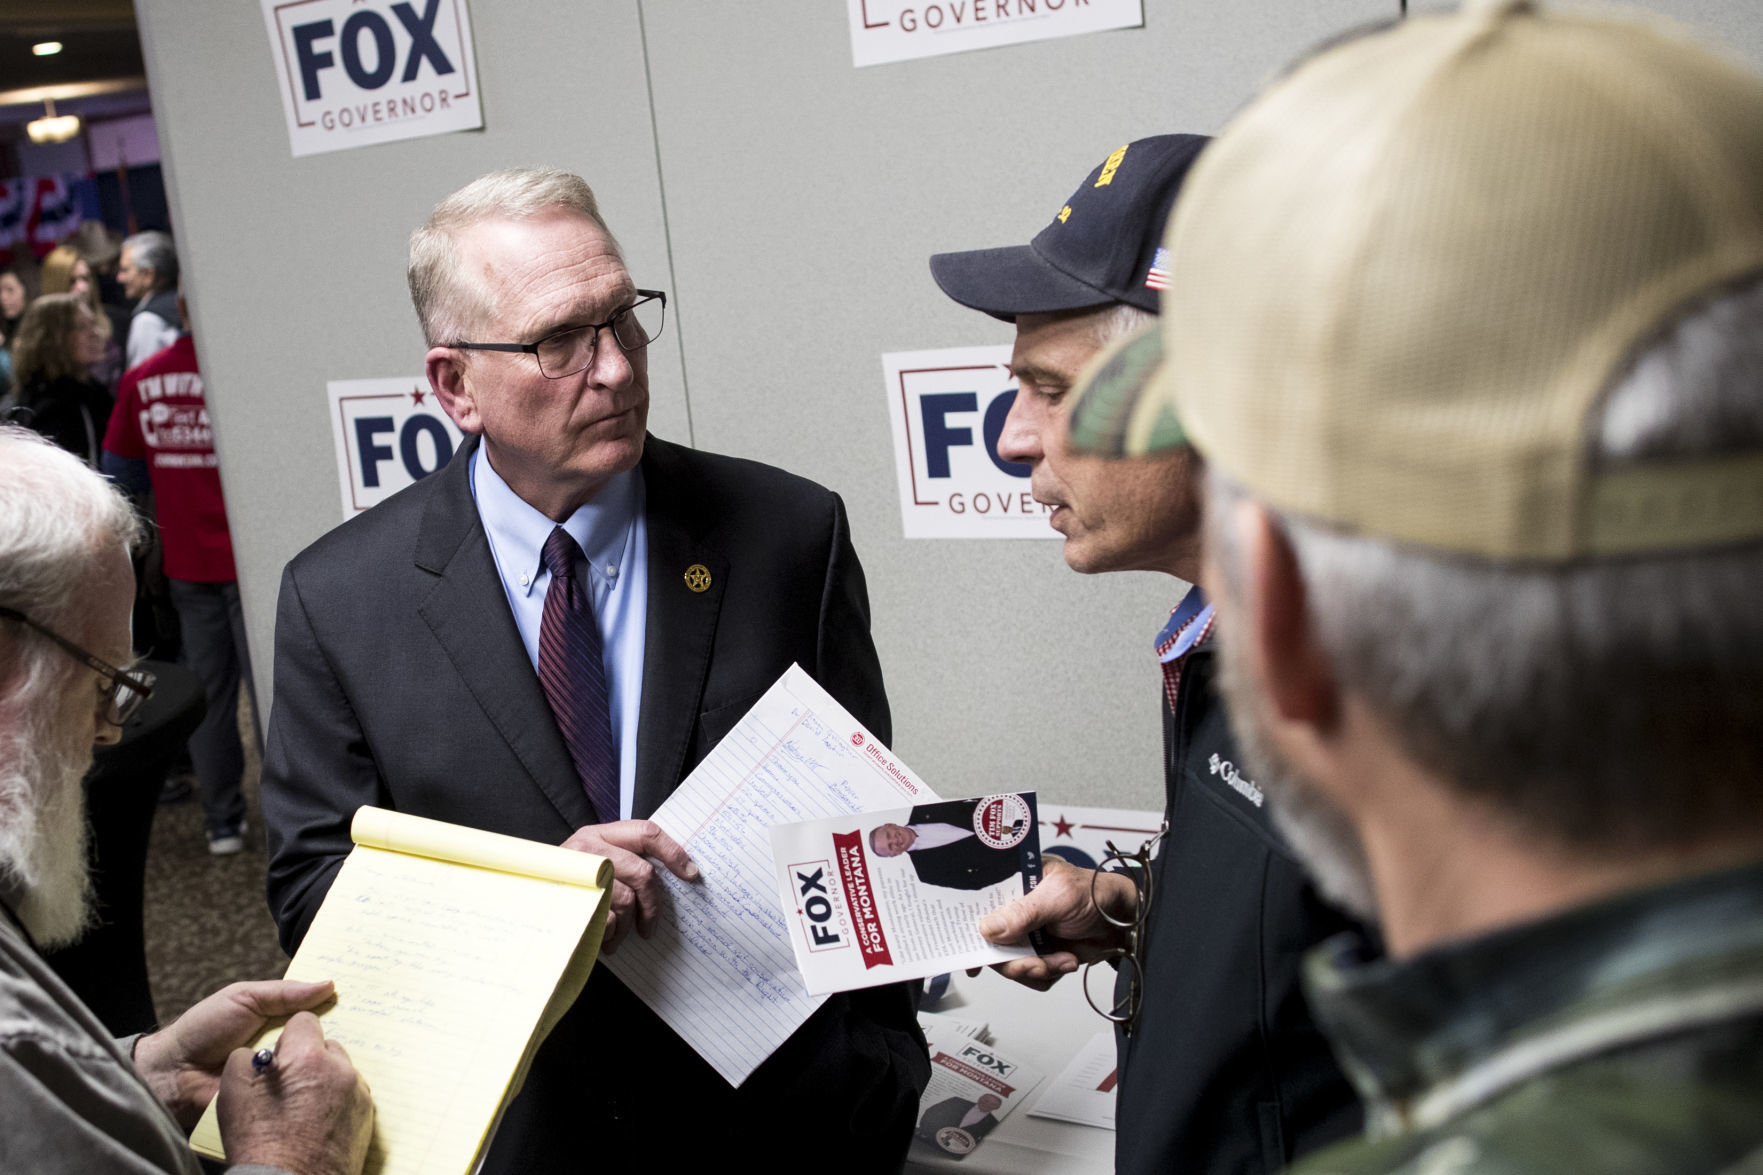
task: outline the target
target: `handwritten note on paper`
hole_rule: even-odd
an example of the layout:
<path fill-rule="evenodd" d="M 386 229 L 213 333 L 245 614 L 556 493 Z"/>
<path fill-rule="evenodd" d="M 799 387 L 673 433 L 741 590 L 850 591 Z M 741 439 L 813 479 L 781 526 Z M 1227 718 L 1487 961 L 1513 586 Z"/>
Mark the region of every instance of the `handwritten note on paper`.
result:
<path fill-rule="evenodd" d="M 662 871 L 672 908 L 650 939 L 627 938 L 604 963 L 730 1083 L 737 1086 L 820 1006 L 825 996 L 807 996 L 778 903 L 768 835 L 770 826 L 936 799 L 935 795 L 798 666 L 792 666 L 651 818 L 683 845 L 704 873 L 701 883 L 685 883 Z"/>
<path fill-rule="evenodd" d="M 578 995 L 604 926 L 610 863 L 550 846 L 531 844 L 488 834 L 447 826 L 427 830 L 400 816 L 393 829 L 429 835 L 413 848 L 407 836 L 397 852 L 368 843 L 360 820 L 353 831 L 359 843 L 340 871 L 288 971 L 290 979 L 332 979 L 337 1001 L 320 1015 L 327 1036 L 343 1044 L 372 1089 L 377 1116 L 367 1172 L 464 1174 L 472 1169 L 505 1100 L 551 1022 Z M 220 1143 L 211 1107 L 193 1141 L 199 1151 L 214 1154 Z M 471 834 L 450 860 L 440 858 L 457 832 Z"/>

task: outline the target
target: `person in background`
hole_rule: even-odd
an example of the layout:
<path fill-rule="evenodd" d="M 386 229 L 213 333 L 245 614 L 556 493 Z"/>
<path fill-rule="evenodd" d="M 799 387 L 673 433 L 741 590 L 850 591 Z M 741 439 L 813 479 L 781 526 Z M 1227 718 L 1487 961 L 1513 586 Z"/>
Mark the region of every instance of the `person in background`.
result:
<path fill-rule="evenodd" d="M 63 242 L 44 258 L 39 277 L 41 294 L 71 293 L 84 299 L 96 316 L 105 340 L 104 357 L 94 366 L 91 375 L 112 392 L 121 373 L 122 351 L 116 339 L 111 320 L 100 301 L 96 282 L 91 267 L 70 242 Z"/>
<path fill-rule="evenodd" d="M 208 407 L 182 297 L 178 302 L 182 332 L 171 345 L 124 374 L 104 442 L 103 470 L 133 494 L 151 493 L 163 554 L 163 570 L 179 622 L 182 660 L 203 682 L 208 712 L 188 743 L 206 817 L 208 849 L 214 855 L 234 855 L 245 848 L 246 806 L 240 786 L 245 764 L 238 720 L 240 681 L 250 681 L 250 663 L 231 544 Z"/>
<path fill-rule="evenodd" d="M 106 330 L 104 355 L 91 374 L 115 396 L 124 367 L 123 340 L 129 336 L 132 308 L 115 276 L 121 250 L 120 241 L 98 221 L 89 220 L 45 261 L 45 269 L 66 247 L 75 259 L 65 265 L 69 292 L 87 296 Z M 134 554 L 139 591 L 134 626 L 137 646 L 145 654 L 162 660 L 183 661 L 178 619 L 165 572 L 163 543 L 156 528 Z M 160 802 L 180 803 L 196 792 L 196 771 L 187 750 L 182 750 L 170 768 Z M 127 486 L 145 517 L 155 514 L 145 470 Z"/>
<path fill-rule="evenodd" d="M 112 335 L 115 340 L 126 339 L 132 310 L 116 276 L 121 250 L 121 238 L 109 230 L 101 221 L 85 220 L 68 241 L 86 263 L 95 286 L 97 299 L 113 326 Z"/>
<path fill-rule="evenodd" d="M 171 238 L 166 232 L 154 230 L 136 234 L 124 240 L 117 276 L 125 294 L 134 303 L 125 350 L 125 368 L 131 368 L 172 343 L 179 333 L 179 318 L 176 305 L 179 274 L 178 258 Z"/>
<path fill-rule="evenodd" d="M 92 285 L 90 268 L 71 244 L 63 242 L 44 257 L 39 273 L 39 291 L 44 294 L 73 292 L 77 273 L 88 290 Z"/>
<path fill-rule="evenodd" d="M 0 337 L 9 346 L 30 300 L 30 293 L 21 274 L 15 269 L 7 268 L 0 271 Z"/>
<path fill-rule="evenodd" d="M 14 384 L 11 351 L 14 339 L 30 299 L 29 291 L 21 274 L 15 268 L 0 269 L 0 407 L 9 406 Z"/>
<path fill-rule="evenodd" d="M 97 469 L 112 404 L 110 393 L 90 375 L 92 367 L 102 358 L 104 337 L 98 318 L 83 299 L 73 294 L 52 294 L 35 299 L 26 311 L 15 338 L 13 356 L 16 395 L 14 419 L 43 434 Z"/>

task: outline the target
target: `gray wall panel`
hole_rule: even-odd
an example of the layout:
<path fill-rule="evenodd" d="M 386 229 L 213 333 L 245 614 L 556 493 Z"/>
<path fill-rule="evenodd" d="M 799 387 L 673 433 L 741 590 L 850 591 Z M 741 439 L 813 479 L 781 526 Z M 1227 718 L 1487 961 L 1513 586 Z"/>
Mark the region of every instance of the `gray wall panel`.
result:
<path fill-rule="evenodd" d="M 946 793 L 1033 783 L 1059 799 L 1158 807 L 1156 676 L 1146 648 L 1181 585 L 1151 574 L 1082 578 L 1064 569 L 1057 543 L 903 540 L 879 360 L 884 351 L 1009 341 L 1009 328 L 945 301 L 927 275 L 930 252 L 1021 242 L 1038 229 L 1084 173 L 1120 142 L 1165 130 L 1215 131 L 1269 74 L 1317 39 L 1396 13 L 1397 0 L 1146 0 L 1147 27 L 858 70 L 852 67 L 843 4 L 794 0 L 548 0 L 471 6 L 487 129 L 293 160 L 289 154 L 267 37 L 257 5 L 137 0 L 165 165 L 211 398 L 261 687 L 267 690 L 274 598 L 283 562 L 339 519 L 325 380 L 416 373 L 424 352 L 402 281 L 405 237 L 438 198 L 492 167 L 547 161 L 582 172 L 596 188 L 639 281 L 672 291 L 675 319 L 651 364 L 653 429 L 662 435 L 776 463 L 830 484 L 845 496 L 867 570 L 902 755 Z M 1763 66 L 1763 8 L 1729 0 L 1653 0 L 1652 4 Z"/>
<path fill-rule="evenodd" d="M 420 373 L 425 349 L 403 280 L 407 237 L 438 200 L 482 172 L 502 167 L 548 162 L 583 173 L 591 181 L 636 273 L 670 285 L 637 6 L 629 0 L 471 5 L 486 129 L 294 159 L 290 155 L 268 36 L 257 3 L 191 4 L 170 0 L 137 0 L 138 12 L 179 246 L 211 405 L 261 696 L 267 701 L 275 598 L 283 563 L 341 518 L 325 381 Z M 676 338 L 663 340 L 651 363 L 655 428 L 683 436 L 686 412 Z"/>
<path fill-rule="evenodd" d="M 1020 243 L 1044 225 L 1084 174 L 1123 141 L 1164 130 L 1214 131 L 1278 65 L 1317 39 L 1397 9 L 1392 0 L 1288 0 L 1250 5 L 1150 1 L 1144 28 L 853 70 L 843 5 L 766 0 L 717 7 L 685 0 L 645 3 L 657 123 L 698 444 L 782 464 L 832 486 L 845 496 L 867 571 L 901 755 L 946 795 L 1032 783 L 1059 799 L 1160 807 L 1158 674 L 1147 649 L 1182 586 L 1160 575 L 1077 576 L 1064 567 L 1057 542 L 903 540 L 880 362 L 883 351 L 1010 341 L 1011 328 L 946 301 L 929 277 L 926 258 L 935 251 Z"/>

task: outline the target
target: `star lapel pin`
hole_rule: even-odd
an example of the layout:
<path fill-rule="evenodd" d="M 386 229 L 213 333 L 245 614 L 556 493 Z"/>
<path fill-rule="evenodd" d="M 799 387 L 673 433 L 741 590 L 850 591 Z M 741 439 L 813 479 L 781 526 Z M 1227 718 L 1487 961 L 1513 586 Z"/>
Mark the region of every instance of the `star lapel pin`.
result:
<path fill-rule="evenodd" d="M 709 569 L 701 563 L 694 563 L 687 568 L 684 574 L 684 580 L 688 588 L 695 593 L 702 593 L 708 590 L 712 581 Z"/>

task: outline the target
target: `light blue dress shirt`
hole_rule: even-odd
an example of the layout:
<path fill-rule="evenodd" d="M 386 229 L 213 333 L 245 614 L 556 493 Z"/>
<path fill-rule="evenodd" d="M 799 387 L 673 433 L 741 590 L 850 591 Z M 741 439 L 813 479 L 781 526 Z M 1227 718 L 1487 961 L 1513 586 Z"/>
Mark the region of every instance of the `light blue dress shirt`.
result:
<path fill-rule="evenodd" d="M 1158 634 L 1154 644 L 1161 662 L 1168 664 L 1186 657 L 1207 633 L 1215 610 L 1200 588 L 1192 586 Z M 1164 649 L 1165 644 L 1178 633 L 1181 637 Z"/>
<path fill-rule="evenodd" d="M 620 818 L 629 818 L 632 812 L 646 627 L 647 545 L 643 483 L 639 470 L 633 469 L 610 479 L 593 498 L 561 524 L 582 548 L 591 569 L 592 603 L 602 637 L 604 670 L 609 689 L 612 737 L 619 751 Z M 542 547 L 556 524 L 514 492 L 495 471 L 481 444 L 472 457 L 472 492 L 514 618 L 530 662 L 536 667 L 544 602 L 551 578 L 542 561 Z"/>

